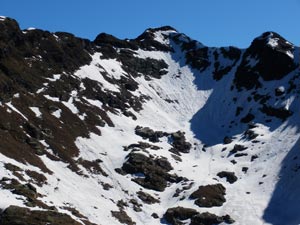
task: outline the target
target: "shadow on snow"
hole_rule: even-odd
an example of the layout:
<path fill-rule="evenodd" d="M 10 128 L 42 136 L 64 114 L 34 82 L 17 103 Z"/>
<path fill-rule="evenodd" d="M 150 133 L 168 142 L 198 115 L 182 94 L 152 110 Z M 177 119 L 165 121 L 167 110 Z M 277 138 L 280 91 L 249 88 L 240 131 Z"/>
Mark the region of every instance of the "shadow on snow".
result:
<path fill-rule="evenodd" d="M 195 84 L 199 90 L 204 91 L 212 89 L 212 91 L 207 100 L 206 104 L 195 114 L 191 120 L 191 129 L 198 140 L 207 145 L 211 146 L 222 143 L 225 136 L 232 136 L 243 133 L 247 128 L 247 124 L 244 124 L 239 121 L 234 121 L 236 118 L 235 112 L 230 104 L 233 96 L 230 94 L 225 97 L 225 93 L 228 94 L 234 77 L 234 71 L 232 71 L 224 77 L 222 82 L 214 82 L 206 73 L 206 77 L 190 67 L 195 75 Z M 264 213 L 263 218 L 265 221 L 274 225 L 293 225 L 300 224 L 300 138 L 286 156 L 282 163 L 278 181 L 270 201 Z M 248 106 L 245 96 L 238 96 L 240 99 L 240 104 L 244 104 L 246 113 L 252 110 L 249 106 L 254 108 L 255 118 L 252 122 L 264 124 L 269 127 L 270 131 L 276 130 L 283 122 L 275 118 L 272 123 L 266 123 L 266 119 L 259 110 L 259 105 Z M 284 129 L 295 126 L 298 127 L 297 132 L 299 132 L 299 121 L 297 115 L 293 115 L 288 121 Z M 176 52 L 171 57 L 182 66 L 186 65 L 185 59 L 179 57 Z M 299 107 L 294 105 L 294 109 Z M 241 93 L 234 93 L 239 95 Z"/>

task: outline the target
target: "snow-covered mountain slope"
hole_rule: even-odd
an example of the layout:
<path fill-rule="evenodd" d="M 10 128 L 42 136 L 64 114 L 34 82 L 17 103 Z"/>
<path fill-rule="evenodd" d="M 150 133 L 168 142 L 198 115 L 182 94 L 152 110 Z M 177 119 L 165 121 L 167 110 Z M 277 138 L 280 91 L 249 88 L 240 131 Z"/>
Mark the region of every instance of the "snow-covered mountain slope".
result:
<path fill-rule="evenodd" d="M 251 225 L 258 224 L 290 225 L 299 224 L 300 193 L 299 114 L 300 73 L 299 68 L 299 49 L 274 32 L 267 32 L 256 38 L 246 50 L 233 47 L 216 48 L 207 47 L 170 27 L 164 27 L 146 30 L 141 36 L 132 40 L 120 40 L 110 35 L 102 33 L 92 42 L 63 32 L 52 33 L 36 29 L 20 30 L 16 21 L 1 16 L 0 21 L 0 179 L 0 206 L 1 210 L 0 224 L 190 224 L 194 225 L 231 224 Z"/>

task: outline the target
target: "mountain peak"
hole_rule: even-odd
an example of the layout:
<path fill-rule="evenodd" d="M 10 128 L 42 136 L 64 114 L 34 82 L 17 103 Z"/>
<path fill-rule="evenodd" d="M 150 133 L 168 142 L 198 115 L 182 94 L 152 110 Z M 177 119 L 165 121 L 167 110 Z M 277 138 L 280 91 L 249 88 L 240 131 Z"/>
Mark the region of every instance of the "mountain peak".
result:
<path fill-rule="evenodd" d="M 169 38 L 169 35 L 172 33 L 178 33 L 178 31 L 174 28 L 170 26 L 164 26 L 160 27 L 154 28 L 149 28 L 144 31 L 138 38 L 137 36 L 137 40 L 153 40 L 161 43 L 165 43 L 165 39 Z"/>
<path fill-rule="evenodd" d="M 268 31 L 263 33 L 258 37 L 256 38 L 258 39 L 267 40 L 267 41 L 271 39 L 276 39 L 281 40 L 287 42 L 289 42 L 286 39 L 276 32 L 272 31 Z"/>
<path fill-rule="evenodd" d="M 295 70 L 300 63 L 296 61 L 295 52 L 295 46 L 289 42 L 277 33 L 268 31 L 264 33 L 258 37 L 253 40 L 249 48 L 247 48 L 244 54 L 240 65 L 237 70 L 235 80 L 237 85 L 245 87 L 248 89 L 261 86 L 259 77 L 266 81 L 279 80 L 286 76 L 291 72 Z"/>
<path fill-rule="evenodd" d="M 255 38 L 250 47 L 250 48 L 253 47 L 258 49 L 269 48 L 282 53 L 285 54 L 291 58 L 294 58 L 293 52 L 294 48 L 294 45 L 288 41 L 276 32 L 268 31 L 269 32 L 264 32 L 263 34 L 256 38 Z"/>
<path fill-rule="evenodd" d="M 145 31 L 148 32 L 146 31 L 151 32 L 156 32 L 160 31 L 171 32 L 178 32 L 176 29 L 171 26 L 165 25 L 167 26 L 163 26 L 154 28 L 149 28 Z"/>

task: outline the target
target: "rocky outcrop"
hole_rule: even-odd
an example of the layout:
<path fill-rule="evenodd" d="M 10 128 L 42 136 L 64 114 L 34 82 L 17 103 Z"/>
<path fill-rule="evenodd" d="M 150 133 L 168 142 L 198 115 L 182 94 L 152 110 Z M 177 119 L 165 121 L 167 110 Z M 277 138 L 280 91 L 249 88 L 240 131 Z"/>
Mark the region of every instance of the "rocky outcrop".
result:
<path fill-rule="evenodd" d="M 165 220 L 172 225 L 179 225 L 186 224 L 182 221 L 191 220 L 190 224 L 193 225 L 214 225 L 223 223 L 230 224 L 234 223 L 235 221 L 228 215 L 222 216 L 220 217 L 213 214 L 207 212 L 201 213 L 193 209 L 181 207 L 177 207 L 173 208 L 169 208 L 164 215 Z"/>
<path fill-rule="evenodd" d="M 10 206 L 1 213 L 0 218 L 0 224 L 3 225 L 29 225 L 27 224 L 38 225 L 52 224 L 61 225 L 80 225 L 81 223 L 76 221 L 66 214 L 60 213 L 56 211 L 49 211 L 29 210 L 31 209 L 15 206 Z"/>
<path fill-rule="evenodd" d="M 173 27 L 167 26 L 162 26 L 164 27 L 154 28 L 150 28 L 148 29 L 134 40 L 137 41 L 140 48 L 144 50 L 152 51 L 155 50 L 159 51 L 168 52 L 173 51 L 173 47 L 168 44 L 165 44 L 160 42 L 155 39 L 155 36 L 157 32 L 161 32 L 163 37 L 166 39 L 170 38 L 169 37 L 168 33 L 171 32 L 176 32 L 176 31 Z"/>
<path fill-rule="evenodd" d="M 166 158 L 159 158 L 151 156 L 147 156 L 144 154 L 132 152 L 128 154 L 126 162 L 122 166 L 121 170 L 116 170 L 120 173 L 131 174 L 137 176 L 131 180 L 135 182 L 146 188 L 151 189 L 158 191 L 163 191 L 167 187 L 168 183 L 177 183 L 184 179 L 174 174 L 169 174 L 169 171 L 173 169 L 173 168 Z"/>
<path fill-rule="evenodd" d="M 221 184 L 215 184 L 213 185 L 199 186 L 199 188 L 190 195 L 190 199 L 194 200 L 195 198 L 195 204 L 199 206 L 200 207 L 209 207 L 222 206 L 225 201 L 226 201 L 225 197 L 226 191 L 225 187 Z"/>
<path fill-rule="evenodd" d="M 151 204 L 160 203 L 160 201 L 149 194 L 142 191 L 141 191 L 137 192 L 137 194 L 138 198 L 142 200 L 143 202 L 147 204 Z"/>
<path fill-rule="evenodd" d="M 226 181 L 230 183 L 231 184 L 237 181 L 237 178 L 234 172 L 222 171 L 218 173 L 217 172 L 217 176 L 221 178 L 226 178 Z"/>
<path fill-rule="evenodd" d="M 230 150 L 229 155 L 230 156 L 231 155 L 245 151 L 247 148 L 246 146 L 238 144 L 235 144 L 232 150 Z"/>
<path fill-rule="evenodd" d="M 271 106 L 263 105 L 262 109 L 261 107 L 261 112 L 262 112 L 267 115 L 269 116 L 276 117 L 282 120 L 285 120 L 293 114 L 291 111 L 283 107 L 277 108 Z"/>
<path fill-rule="evenodd" d="M 158 142 L 160 138 L 168 135 L 167 133 L 160 131 L 155 131 L 148 127 L 144 127 L 138 126 L 135 129 L 135 134 L 142 137 L 143 139 L 147 139 L 152 142 Z"/>
<path fill-rule="evenodd" d="M 191 65 L 192 67 L 197 69 L 198 70 L 203 71 L 207 69 L 207 67 L 211 65 L 208 54 L 208 48 L 206 47 L 202 47 L 204 48 L 194 49 L 192 50 L 187 52 L 186 55 L 186 63 Z"/>
<path fill-rule="evenodd" d="M 127 214 L 125 211 L 121 210 L 119 211 L 111 211 L 112 216 L 116 218 L 121 224 L 134 225 L 136 224 Z"/>
<path fill-rule="evenodd" d="M 170 139 L 171 144 L 173 147 L 170 151 L 179 155 L 181 154 L 179 153 L 189 153 L 192 146 L 191 143 L 187 142 L 185 136 L 184 132 L 178 131 L 173 133 L 172 133 L 170 137 L 171 137 L 171 141 Z"/>

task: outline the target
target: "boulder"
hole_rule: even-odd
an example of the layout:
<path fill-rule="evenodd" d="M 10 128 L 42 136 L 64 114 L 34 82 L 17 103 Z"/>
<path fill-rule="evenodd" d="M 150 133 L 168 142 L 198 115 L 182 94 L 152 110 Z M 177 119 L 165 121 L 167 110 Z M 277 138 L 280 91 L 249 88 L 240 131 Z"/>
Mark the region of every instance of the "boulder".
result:
<path fill-rule="evenodd" d="M 179 221 L 183 220 L 186 220 L 191 218 L 194 216 L 199 214 L 199 212 L 193 209 L 181 207 L 177 207 L 173 208 L 169 208 L 164 215 L 164 217 L 168 223 L 171 223 L 172 225 L 176 225 L 183 224 Z"/>
<path fill-rule="evenodd" d="M 215 184 L 213 185 L 199 186 L 199 188 L 194 192 L 190 195 L 190 199 L 195 199 L 195 204 L 199 206 L 200 207 L 209 207 L 222 206 L 223 204 L 226 200 L 224 196 L 225 196 L 226 192 L 225 193 L 226 189 L 222 184 Z"/>
<path fill-rule="evenodd" d="M 237 177 L 235 176 L 234 172 L 233 172 L 224 171 L 220 172 L 216 175 L 221 178 L 226 178 L 227 182 L 229 182 L 231 184 L 237 181 Z"/>
<path fill-rule="evenodd" d="M 166 222 L 172 225 L 181 225 L 186 224 L 186 223 L 182 221 L 190 220 L 190 225 L 215 225 L 223 223 L 231 224 L 235 222 L 234 221 L 229 215 L 222 216 L 218 216 L 214 214 L 208 213 L 209 212 L 200 213 L 194 209 L 181 207 L 179 206 L 180 207 L 169 208 L 164 215 L 164 220 L 165 218 Z"/>

